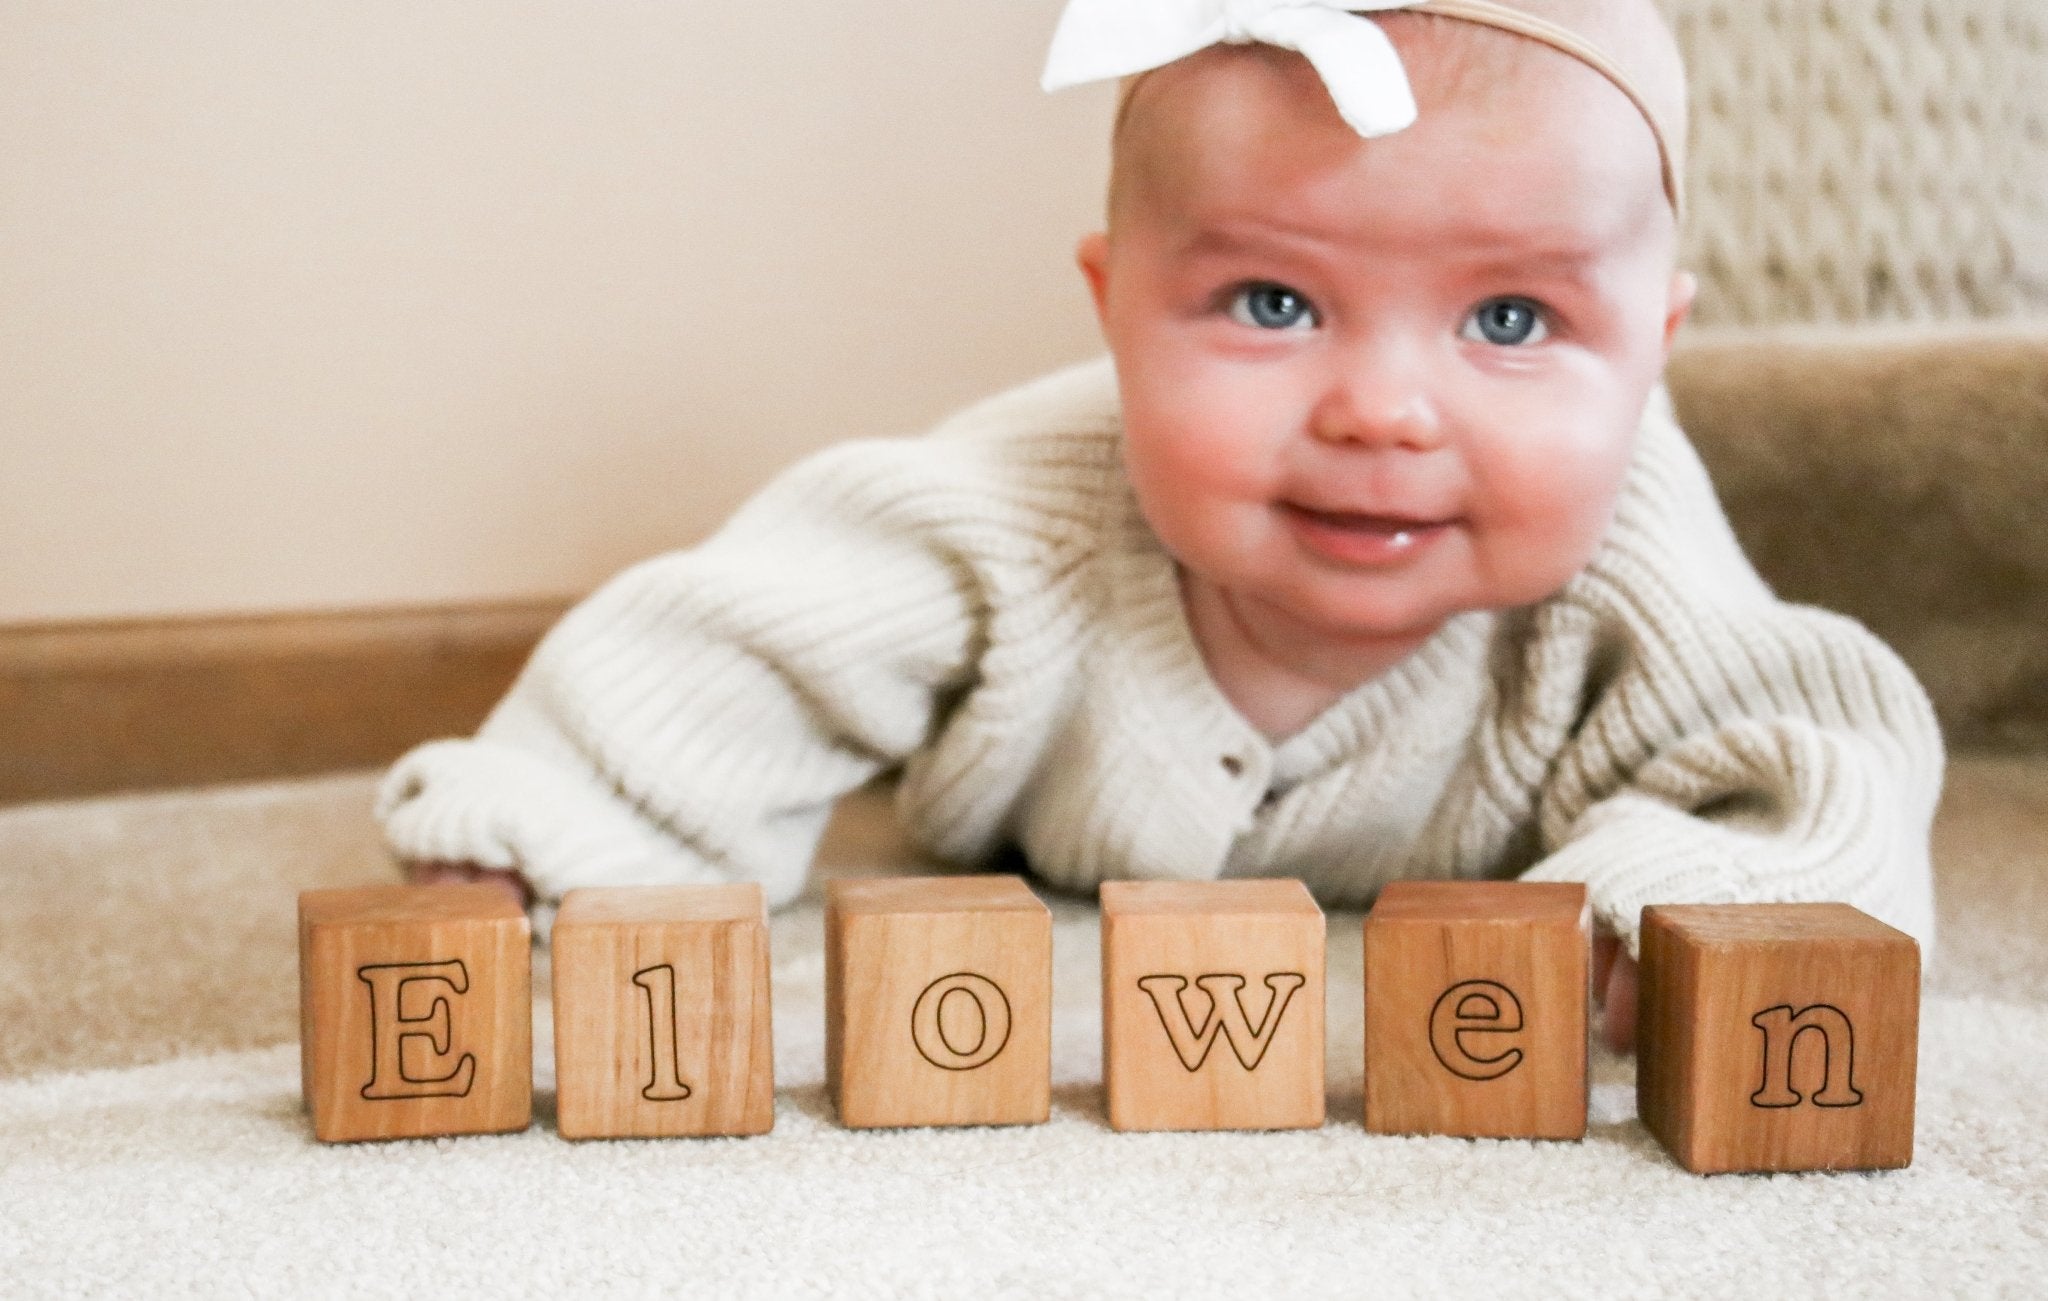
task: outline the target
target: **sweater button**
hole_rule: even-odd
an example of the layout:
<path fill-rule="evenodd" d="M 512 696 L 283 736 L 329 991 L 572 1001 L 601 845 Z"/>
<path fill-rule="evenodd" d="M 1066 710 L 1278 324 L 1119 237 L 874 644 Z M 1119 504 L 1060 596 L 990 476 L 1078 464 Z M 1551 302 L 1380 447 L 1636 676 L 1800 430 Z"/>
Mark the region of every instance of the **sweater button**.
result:
<path fill-rule="evenodd" d="M 1244 767 L 1243 761 L 1235 755 L 1226 755 L 1221 758 L 1221 767 L 1232 777 L 1236 777 L 1242 774 Z"/>

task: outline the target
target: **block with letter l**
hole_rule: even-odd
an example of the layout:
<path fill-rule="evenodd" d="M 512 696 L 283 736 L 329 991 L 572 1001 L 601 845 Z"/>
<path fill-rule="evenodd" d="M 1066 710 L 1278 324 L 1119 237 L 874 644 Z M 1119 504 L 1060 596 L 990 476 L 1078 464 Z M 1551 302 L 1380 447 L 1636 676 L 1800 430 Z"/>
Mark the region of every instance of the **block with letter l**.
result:
<path fill-rule="evenodd" d="M 1051 916 L 1046 907 L 1015 874 L 839 879 L 827 883 L 826 940 L 826 1080 L 843 1124 L 852 1127 L 1041 1123 L 1050 1116 Z"/>
<path fill-rule="evenodd" d="M 1642 913 L 1637 1086 L 1640 1117 L 1681 1165 L 1695 1172 L 1889 1168 L 1908 1165 L 1912 1157 L 1919 1005 L 1919 949 L 1913 938 L 1844 903 L 1648 906 Z"/>
<path fill-rule="evenodd" d="M 1209 881 L 1110 881 L 1101 886 L 1104 1074 L 1110 1124 L 1120 1130 L 1269 1129 L 1318 1127 L 1324 1120 L 1324 917 L 1302 883 L 1288 878 Z"/>
<path fill-rule="evenodd" d="M 558 1130 L 566 1139 L 760 1134 L 772 1128 L 774 1103 L 769 945 L 763 893 L 756 883 L 580 888 L 566 894 L 551 933 Z"/>
<path fill-rule="evenodd" d="M 383 886 L 301 892 L 299 899 L 302 1087 L 317 1139 L 333 1142 L 521 1130 L 530 1123 L 532 1090 L 530 930 L 525 912 L 501 890 L 487 885 Z"/>
<path fill-rule="evenodd" d="M 1586 1131 L 1590 914 L 1585 887 L 1575 883 L 1492 881 L 1410 881 L 1385 886 L 1364 925 L 1364 1122 L 1369 1132 L 1572 1140 Z"/>

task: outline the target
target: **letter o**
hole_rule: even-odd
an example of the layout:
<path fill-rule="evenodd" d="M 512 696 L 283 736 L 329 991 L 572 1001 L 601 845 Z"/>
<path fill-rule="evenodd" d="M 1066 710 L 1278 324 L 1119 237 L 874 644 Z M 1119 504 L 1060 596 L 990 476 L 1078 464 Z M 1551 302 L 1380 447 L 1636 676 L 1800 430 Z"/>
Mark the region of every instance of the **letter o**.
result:
<path fill-rule="evenodd" d="M 914 1046 L 928 1062 L 943 1069 L 961 1071 L 978 1068 L 997 1057 L 1006 1045 L 1011 1028 L 1010 1006 L 1001 988 L 985 976 L 969 971 L 945 975 L 928 984 L 917 1000 L 911 1013 L 911 1034 Z M 964 995 L 976 1005 L 982 1019 L 982 1035 L 968 1051 L 958 1051 L 948 1042 L 941 1024 L 941 1008 L 947 997 L 954 994 Z"/>

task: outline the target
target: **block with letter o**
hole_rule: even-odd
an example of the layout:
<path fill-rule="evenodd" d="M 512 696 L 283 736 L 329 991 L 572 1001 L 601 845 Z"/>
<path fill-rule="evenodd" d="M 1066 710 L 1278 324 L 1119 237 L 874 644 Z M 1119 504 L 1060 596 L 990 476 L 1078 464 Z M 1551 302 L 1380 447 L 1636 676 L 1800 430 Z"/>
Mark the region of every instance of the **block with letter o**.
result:
<path fill-rule="evenodd" d="M 842 1123 L 851 1127 L 1038 1123 L 1048 1119 L 1050 1099 L 1051 919 L 1049 909 L 1013 874 L 841 880 L 828 883 L 826 925 L 827 1077 Z"/>

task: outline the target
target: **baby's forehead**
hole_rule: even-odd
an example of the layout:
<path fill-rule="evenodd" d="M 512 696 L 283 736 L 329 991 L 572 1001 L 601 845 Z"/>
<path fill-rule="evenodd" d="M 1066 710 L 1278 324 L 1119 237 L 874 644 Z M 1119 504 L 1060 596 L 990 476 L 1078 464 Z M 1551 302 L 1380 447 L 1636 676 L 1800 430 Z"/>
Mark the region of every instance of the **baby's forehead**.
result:
<path fill-rule="evenodd" d="M 1407 128 L 1365 141 L 1343 122 L 1314 67 L 1294 51 L 1258 44 L 1213 46 L 1127 83 L 1112 143 L 1111 228 L 1137 198 L 1186 206 L 1202 196 L 1274 187 L 1274 173 L 1320 167 L 1331 185 L 1341 189 L 1346 174 L 1370 173 L 1384 185 L 1412 188 L 1419 182 L 1452 196 L 1448 179 L 1473 178 L 1485 194 L 1489 175 L 1505 168 L 1553 194 L 1610 192 L 1605 207 L 1668 207 L 1657 133 L 1628 94 L 1586 62 L 1537 41 L 1496 28 L 1428 15 L 1391 11 L 1371 15 L 1396 46 L 1417 104 L 1418 120 Z M 1672 47 L 1671 60 L 1637 60 L 1672 73 L 1655 94 L 1676 95 L 1678 129 L 1683 130 L 1683 72 Z"/>
<path fill-rule="evenodd" d="M 1550 251 L 1565 244 L 1590 250 L 1629 238 L 1666 207 L 1654 138 L 1626 99 L 1593 77 L 1577 82 L 1543 67 L 1511 74 L 1529 90 L 1493 102 L 1464 101 L 1418 87 L 1419 116 L 1415 125 L 1390 135 L 1364 140 L 1338 119 L 1313 71 L 1300 56 L 1268 47 L 1244 46 L 1207 51 L 1158 74 L 1159 84 L 1138 86 L 1119 130 L 1111 199 L 1111 228 L 1137 221 L 1190 235 L 1235 228 L 1293 227 L 1340 237 L 1350 230 L 1411 224 L 1449 241 L 1467 229 L 1473 242 Z"/>

